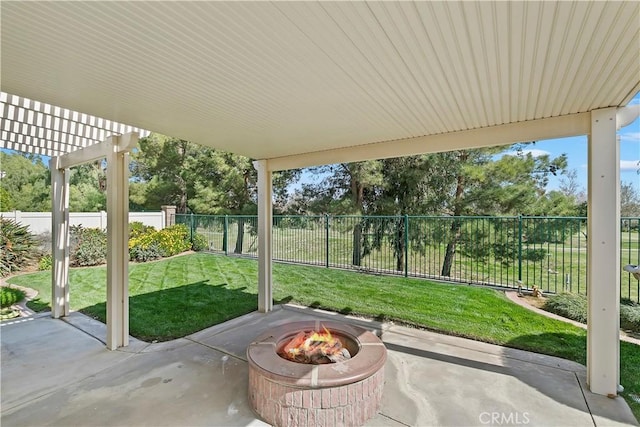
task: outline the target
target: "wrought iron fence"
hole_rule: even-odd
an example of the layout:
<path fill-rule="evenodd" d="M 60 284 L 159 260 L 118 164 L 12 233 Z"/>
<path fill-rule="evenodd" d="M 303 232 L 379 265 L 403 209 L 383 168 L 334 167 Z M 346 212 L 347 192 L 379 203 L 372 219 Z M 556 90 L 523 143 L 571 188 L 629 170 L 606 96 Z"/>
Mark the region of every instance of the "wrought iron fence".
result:
<path fill-rule="evenodd" d="M 280 261 L 350 269 L 379 274 L 390 274 L 483 285 L 530 288 L 534 285 L 547 292 L 587 292 L 587 219 L 582 217 L 444 217 L 422 216 L 274 216 L 273 229 L 273 259 Z M 176 215 L 176 222 L 188 225 L 192 233 L 199 233 L 207 239 L 208 251 L 248 256 L 257 256 L 257 216 L 244 216 Z M 621 223 L 621 264 L 640 264 L 640 218 L 622 218 Z M 621 269 L 621 296 L 640 302 L 640 283 Z"/>

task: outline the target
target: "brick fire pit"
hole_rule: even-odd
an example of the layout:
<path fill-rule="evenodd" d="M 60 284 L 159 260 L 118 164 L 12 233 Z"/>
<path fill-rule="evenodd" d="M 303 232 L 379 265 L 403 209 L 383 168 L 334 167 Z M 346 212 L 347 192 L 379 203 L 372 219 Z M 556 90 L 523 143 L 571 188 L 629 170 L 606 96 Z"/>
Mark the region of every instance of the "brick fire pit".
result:
<path fill-rule="evenodd" d="M 384 382 L 384 366 L 386 359 L 386 348 L 379 338 L 365 329 L 333 321 L 305 321 L 288 323 L 261 334 L 248 348 L 247 355 L 249 366 L 249 399 L 254 410 L 268 423 L 278 426 L 312 426 L 319 425 L 358 426 L 375 416 L 379 409 Z M 325 328 L 339 338 L 351 354 L 351 359 L 342 362 L 318 365 L 299 363 L 281 358 L 278 353 L 292 337 L 301 331 L 321 331 Z"/>

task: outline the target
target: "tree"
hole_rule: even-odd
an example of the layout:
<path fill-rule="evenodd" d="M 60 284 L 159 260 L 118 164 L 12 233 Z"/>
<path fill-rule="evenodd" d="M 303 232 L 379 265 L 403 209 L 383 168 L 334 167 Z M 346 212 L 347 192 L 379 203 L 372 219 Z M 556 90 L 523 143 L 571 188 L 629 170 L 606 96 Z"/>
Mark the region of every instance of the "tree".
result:
<path fill-rule="evenodd" d="M 254 215 L 257 211 L 257 173 L 250 158 L 230 153 L 216 150 L 185 141 L 152 133 L 149 137 L 141 139 L 138 151 L 133 155 L 132 168 L 134 181 L 131 185 L 130 198 L 135 205 L 151 209 L 157 209 L 163 204 L 176 204 L 178 213 L 195 212 L 201 214 L 209 214 Z M 300 170 L 292 170 L 273 174 L 273 191 L 276 201 L 275 207 L 286 205 L 288 185 L 298 177 Z M 242 253 L 245 229 L 245 219 L 241 217 L 236 220 L 238 229 L 235 252 Z"/>
<path fill-rule="evenodd" d="M 395 217 L 375 222 L 362 220 L 353 229 L 353 265 L 359 265 L 370 244 L 363 237 L 363 230 L 372 231 L 373 247 L 379 247 L 385 237 L 392 243 L 398 271 L 404 267 L 405 241 L 404 237 L 407 233 L 414 247 L 424 247 L 428 244 L 444 242 L 446 246 L 442 275 L 449 276 L 454 256 L 458 244 L 471 245 L 472 239 L 462 235 L 461 215 L 512 215 L 548 209 L 551 204 L 562 202 L 563 209 L 572 206 L 571 199 L 558 194 L 546 194 L 545 188 L 550 174 L 563 173 L 566 167 L 566 155 L 551 159 L 548 155 L 534 157 L 523 150 L 526 144 L 509 146 L 428 154 L 360 163 L 340 164 L 314 169 L 315 172 L 328 175 L 317 185 L 306 184 L 295 196 L 293 211 L 319 213 L 348 213 L 360 215 L 390 215 Z M 401 216 L 407 214 L 435 214 L 451 216 L 450 228 L 444 233 L 436 230 L 431 233 L 404 231 L 405 224 Z M 500 155 L 514 149 L 516 154 Z"/>
<path fill-rule="evenodd" d="M 212 150 L 183 140 L 156 134 L 152 134 L 139 140 L 139 148 L 132 154 L 131 169 L 136 185 L 132 185 L 133 189 L 132 193 L 135 203 L 151 209 L 157 209 L 163 204 L 175 204 L 178 213 L 186 213 L 189 199 L 194 193 L 195 178 L 199 172 L 196 165 L 197 159 Z"/>
<path fill-rule="evenodd" d="M 532 216 L 580 216 L 580 205 L 574 196 L 565 194 L 565 193 L 559 190 L 552 190 L 543 194 L 537 199 L 535 203 L 528 207 L 528 210 L 521 212 L 524 214 Z"/>
<path fill-rule="evenodd" d="M 195 212 L 213 214 L 252 215 L 257 214 L 257 171 L 253 165 L 252 160 L 246 157 L 222 151 L 211 151 L 207 157 L 201 156 L 199 162 L 200 177 L 206 177 L 206 179 L 197 179 L 195 185 L 195 192 L 191 204 Z M 288 196 L 287 187 L 298 178 L 300 171 L 296 169 L 287 171 L 275 172 L 272 178 L 274 200 L 274 208 L 276 212 L 286 206 Z M 246 223 L 245 219 L 241 216 L 236 219 L 238 232 L 234 249 L 234 253 L 242 254 Z"/>
<path fill-rule="evenodd" d="M 50 178 L 48 169 L 43 162 L 40 156 L 29 155 L 16 152 L 8 152 L 2 151 L 0 154 L 0 163 L 3 174 L 0 184 L 9 195 L 13 203 L 12 209 L 26 211 L 48 211 L 51 209 Z"/>
<path fill-rule="evenodd" d="M 1 187 L 0 188 L 0 212 L 6 212 L 14 210 L 14 203 L 13 199 L 9 193 L 5 188 Z"/>
<path fill-rule="evenodd" d="M 405 230 L 405 222 L 402 215 L 420 215 L 431 214 L 440 212 L 448 198 L 448 193 L 442 190 L 453 178 L 448 162 L 438 161 L 438 156 L 428 155 L 420 155 L 381 160 L 384 179 L 378 190 L 374 192 L 376 199 L 372 201 L 374 214 L 396 216 L 383 220 L 379 220 L 374 235 L 373 247 L 381 247 L 383 234 L 388 234 L 396 260 L 396 268 L 399 272 L 404 269 L 404 258 L 406 250 L 405 234 L 407 234 L 414 247 L 425 247 L 428 239 L 426 235 L 417 231 Z M 385 231 L 385 227 L 390 227 L 389 231 Z"/>
<path fill-rule="evenodd" d="M 250 159 L 245 157 L 226 152 L 212 151 L 207 158 L 199 158 L 197 168 L 200 172 L 198 177 L 194 177 L 194 186 L 195 192 L 190 204 L 193 211 L 203 214 L 222 214 L 251 215 L 257 212 L 257 173 Z"/>
<path fill-rule="evenodd" d="M 530 153 L 524 154 L 523 145 L 519 144 L 509 148 L 516 148 L 516 155 L 503 155 L 495 161 L 495 156 L 504 151 L 504 147 L 498 147 L 434 154 L 455 171 L 452 196 L 447 204 L 449 214 L 454 218 L 451 222 L 441 273 L 442 276 L 450 276 L 454 256 L 456 248 L 462 237 L 460 215 L 514 215 L 528 210 L 545 191 L 549 175 L 564 172 L 567 163 L 565 154 L 553 159 L 546 155 L 534 157 Z"/>
<path fill-rule="evenodd" d="M 298 204 L 293 205 L 292 210 L 303 211 L 320 214 L 324 213 L 345 214 L 357 216 L 353 229 L 353 237 L 352 264 L 356 266 L 361 265 L 363 255 L 363 228 L 369 226 L 360 216 L 371 213 L 373 196 L 376 187 L 381 185 L 383 180 L 381 161 L 367 161 L 365 162 L 335 164 L 309 169 L 314 173 L 326 175 L 318 185 L 303 185 L 302 189 L 294 197 Z"/>
<path fill-rule="evenodd" d="M 560 179 L 559 190 L 560 192 L 569 197 L 573 197 L 577 204 L 586 201 L 586 193 L 584 188 L 580 184 L 578 180 L 577 171 L 574 169 L 567 170 L 564 177 Z"/>
<path fill-rule="evenodd" d="M 26 211 L 51 211 L 51 193 L 50 172 L 40 156 L 15 152 L 2 152 L 0 162 L 4 175 L 1 181 L 2 191 L 7 193 L 11 202 L 10 206 L 2 206 L 4 208 Z M 70 169 L 69 188 L 69 199 L 70 211 L 93 212 L 106 209 L 105 182 L 105 174 L 103 170 L 103 161 L 96 162 L 80 165 Z"/>
<path fill-rule="evenodd" d="M 71 169 L 69 202 L 70 210 L 82 212 L 94 212 L 106 209 L 106 176 L 103 167 L 107 165 L 101 160 L 76 166 Z"/>
<path fill-rule="evenodd" d="M 623 217 L 640 217 L 640 195 L 638 192 L 637 188 L 630 183 L 626 182 L 622 182 L 620 192 L 620 215 Z"/>
<path fill-rule="evenodd" d="M 204 213 L 219 214 L 254 215 L 257 211 L 257 173 L 249 158 L 225 152 L 213 152 L 208 166 L 202 164 L 200 169 L 208 173 L 207 180 L 198 180 L 195 184 L 196 194 L 192 200 L 192 204 L 195 211 Z M 241 254 L 243 250 L 244 236 L 246 226 L 244 217 L 238 217 L 236 221 L 237 225 L 236 243 L 234 249 L 234 253 Z"/>
<path fill-rule="evenodd" d="M 340 172 L 339 176 L 344 185 L 348 185 L 350 198 L 352 204 L 353 214 L 360 216 L 365 213 L 365 192 L 373 189 L 377 185 L 382 183 L 381 163 L 378 161 L 367 161 L 364 162 L 340 164 L 339 168 Z M 363 252 L 363 221 L 359 220 L 354 224 L 353 235 L 352 265 L 360 266 L 362 262 Z"/>

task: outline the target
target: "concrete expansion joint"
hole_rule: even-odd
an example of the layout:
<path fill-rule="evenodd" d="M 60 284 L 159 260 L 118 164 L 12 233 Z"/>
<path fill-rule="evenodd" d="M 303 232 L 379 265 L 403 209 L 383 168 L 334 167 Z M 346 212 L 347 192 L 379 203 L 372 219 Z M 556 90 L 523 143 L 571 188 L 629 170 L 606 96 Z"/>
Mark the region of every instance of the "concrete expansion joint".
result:
<path fill-rule="evenodd" d="M 87 335 L 100 342 L 106 345 L 106 341 L 95 335 L 86 329 L 79 326 L 69 319 L 69 316 L 74 313 L 76 311 L 72 311 L 68 314 L 70 315 L 60 317 L 59 320 L 60 320 L 66 323 L 76 329 Z"/>
<path fill-rule="evenodd" d="M 598 426 L 594 418 L 593 413 L 590 407 L 589 408 L 589 403 L 583 387 L 577 374 L 578 373 L 574 373 L 578 386 L 583 398 L 589 414 L 592 420 L 594 426 Z"/>
<path fill-rule="evenodd" d="M 188 337 L 186 337 L 182 338 L 191 342 L 202 346 L 219 352 L 224 354 L 237 360 L 245 362 L 249 361 L 245 358 L 241 357 L 225 350 L 225 349 L 218 347 L 209 345 L 199 341 L 193 339 Z"/>

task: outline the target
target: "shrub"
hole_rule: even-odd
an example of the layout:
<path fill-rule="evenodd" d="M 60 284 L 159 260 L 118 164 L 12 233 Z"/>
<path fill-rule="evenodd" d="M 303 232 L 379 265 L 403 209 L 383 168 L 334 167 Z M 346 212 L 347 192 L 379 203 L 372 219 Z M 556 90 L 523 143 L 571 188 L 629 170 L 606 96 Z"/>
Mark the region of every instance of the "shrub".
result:
<path fill-rule="evenodd" d="M 0 289 L 0 307 L 4 308 L 9 307 L 14 304 L 21 301 L 25 298 L 25 293 L 19 289 L 2 286 Z"/>
<path fill-rule="evenodd" d="M 624 299 L 621 301 L 620 312 L 620 323 L 621 329 L 628 330 L 640 333 L 640 304 L 635 303 L 628 299 Z"/>
<path fill-rule="evenodd" d="M 544 309 L 551 312 L 570 319 L 583 323 L 587 323 L 587 296 L 579 294 L 564 293 L 550 296 L 545 303 Z M 620 325 L 621 329 L 634 331 L 635 332 L 640 332 L 640 306 L 628 299 L 622 299 L 620 305 Z"/>
<path fill-rule="evenodd" d="M 162 257 L 159 249 L 156 244 L 153 244 L 148 247 L 144 248 L 138 245 L 130 248 L 129 250 L 130 260 L 137 262 L 145 262 L 154 260 L 158 259 Z"/>
<path fill-rule="evenodd" d="M 70 227 L 70 238 L 71 242 L 70 249 L 70 265 L 75 266 L 92 266 L 102 264 L 106 262 L 107 248 L 107 240 L 106 233 L 102 230 L 98 228 L 84 228 L 80 225 Z"/>
<path fill-rule="evenodd" d="M 556 295 L 550 296 L 545 303 L 544 309 L 555 314 L 583 323 L 587 323 L 587 296 L 580 294 L 562 293 Z"/>
<path fill-rule="evenodd" d="M 163 256 L 173 256 L 191 249 L 191 242 L 189 238 L 189 230 L 185 224 L 177 224 L 161 230 L 157 232 L 159 241 L 159 247 Z"/>
<path fill-rule="evenodd" d="M 208 242 L 205 236 L 201 234 L 196 234 L 193 236 L 192 243 L 192 249 L 197 252 L 207 250 L 208 248 Z"/>
<path fill-rule="evenodd" d="M 41 233 L 34 236 L 35 240 L 35 244 L 40 256 L 44 256 L 46 254 L 50 254 L 52 245 L 52 236 L 49 230 Z"/>
<path fill-rule="evenodd" d="M 52 267 L 52 261 L 53 263 L 52 256 L 48 254 L 41 257 L 38 264 L 38 270 L 42 271 L 46 270 L 50 270 Z"/>
<path fill-rule="evenodd" d="M 134 221 L 129 224 L 129 238 L 135 238 L 148 233 L 155 232 L 155 227 L 146 225 L 139 221 Z"/>
<path fill-rule="evenodd" d="M 28 226 L 24 226 L 8 219 L 0 218 L 0 275 L 5 276 L 20 269 L 28 264 L 33 258 L 35 250 L 35 237 L 28 231 Z"/>
<path fill-rule="evenodd" d="M 191 249 L 191 243 L 189 239 L 189 231 L 185 224 L 177 224 L 158 231 L 153 230 L 129 239 L 130 260 L 145 259 L 151 256 L 156 252 L 162 257 L 172 256 L 186 251 Z"/>

